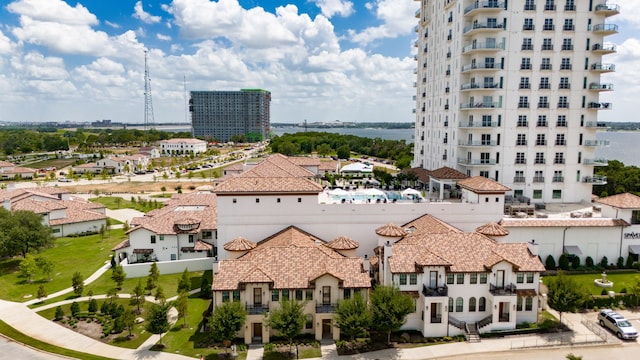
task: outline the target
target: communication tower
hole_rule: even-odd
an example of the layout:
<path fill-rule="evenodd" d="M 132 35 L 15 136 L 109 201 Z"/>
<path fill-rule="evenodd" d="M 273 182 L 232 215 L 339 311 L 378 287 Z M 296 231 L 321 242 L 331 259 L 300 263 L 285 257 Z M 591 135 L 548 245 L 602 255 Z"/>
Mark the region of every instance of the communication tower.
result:
<path fill-rule="evenodd" d="M 151 88 L 151 82 L 148 65 L 147 59 L 148 55 L 148 51 L 144 49 L 145 57 L 145 74 L 144 72 L 145 79 L 145 89 L 144 93 L 145 97 L 145 102 L 144 125 L 144 129 L 146 130 L 154 127 L 154 115 L 152 99 Z"/>

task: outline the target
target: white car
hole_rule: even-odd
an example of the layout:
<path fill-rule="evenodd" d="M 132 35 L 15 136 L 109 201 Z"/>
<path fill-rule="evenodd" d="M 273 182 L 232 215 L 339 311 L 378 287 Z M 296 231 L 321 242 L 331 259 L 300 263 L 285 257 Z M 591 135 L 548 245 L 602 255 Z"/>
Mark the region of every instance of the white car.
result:
<path fill-rule="evenodd" d="M 616 334 L 617 337 L 621 339 L 636 339 L 638 336 L 638 332 L 631 324 L 628 320 L 613 311 L 608 309 L 604 309 L 599 313 L 598 317 L 600 325 L 607 328 Z"/>

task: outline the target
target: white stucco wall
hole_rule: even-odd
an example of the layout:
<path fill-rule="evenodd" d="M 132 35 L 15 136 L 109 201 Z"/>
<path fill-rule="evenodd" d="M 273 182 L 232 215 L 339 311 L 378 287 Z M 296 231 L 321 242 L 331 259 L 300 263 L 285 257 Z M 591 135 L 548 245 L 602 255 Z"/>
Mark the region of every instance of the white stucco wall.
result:
<path fill-rule="evenodd" d="M 196 271 L 211 270 L 213 259 L 211 258 L 202 258 L 200 259 L 194 259 L 171 261 L 164 261 L 156 262 L 159 270 L 160 274 L 167 274 L 182 273 L 186 267 L 190 272 Z M 151 262 L 146 262 L 148 263 L 123 264 L 123 268 L 128 278 L 144 277 L 148 275 L 151 264 Z"/>

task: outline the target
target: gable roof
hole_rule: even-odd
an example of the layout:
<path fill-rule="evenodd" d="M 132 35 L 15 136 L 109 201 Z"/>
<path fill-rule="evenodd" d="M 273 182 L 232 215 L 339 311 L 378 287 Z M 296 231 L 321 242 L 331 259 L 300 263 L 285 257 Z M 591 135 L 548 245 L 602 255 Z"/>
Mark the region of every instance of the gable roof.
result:
<path fill-rule="evenodd" d="M 429 171 L 429 175 L 432 177 L 443 180 L 456 180 L 465 179 L 469 178 L 469 176 L 455 169 L 448 167 L 442 167 L 437 169 Z"/>
<path fill-rule="evenodd" d="M 218 272 L 214 274 L 213 287 L 214 291 L 238 289 L 241 284 L 251 282 L 270 282 L 272 289 L 305 289 L 314 287 L 313 281 L 324 274 L 329 274 L 338 279 L 344 288 L 370 288 L 370 278 L 368 272 L 363 270 L 363 259 L 356 257 L 345 257 L 327 246 L 324 241 L 294 226 L 290 226 L 259 242 L 256 247 L 237 259 L 226 259 L 219 262 Z"/>
<path fill-rule="evenodd" d="M 624 193 L 597 199 L 596 202 L 599 203 L 617 208 L 624 209 L 640 209 L 640 197 L 636 195 L 629 193 Z"/>
<path fill-rule="evenodd" d="M 488 178 L 481 176 L 477 176 L 461 180 L 456 183 L 463 188 L 470 190 L 476 193 L 488 193 L 492 194 L 499 193 L 504 193 L 511 190 L 510 188 Z"/>

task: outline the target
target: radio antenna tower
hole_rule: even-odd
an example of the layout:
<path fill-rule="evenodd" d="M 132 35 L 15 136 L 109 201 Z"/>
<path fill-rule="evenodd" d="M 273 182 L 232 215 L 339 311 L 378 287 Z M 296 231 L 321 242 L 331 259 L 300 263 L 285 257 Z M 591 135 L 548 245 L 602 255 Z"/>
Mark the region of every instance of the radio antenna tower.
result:
<path fill-rule="evenodd" d="M 152 99 L 151 88 L 151 81 L 149 73 L 148 63 L 147 60 L 148 52 L 145 48 L 144 52 L 145 54 L 145 71 L 144 75 L 145 79 L 145 88 L 144 92 L 145 98 L 144 128 L 146 130 L 154 127 L 154 115 Z"/>

